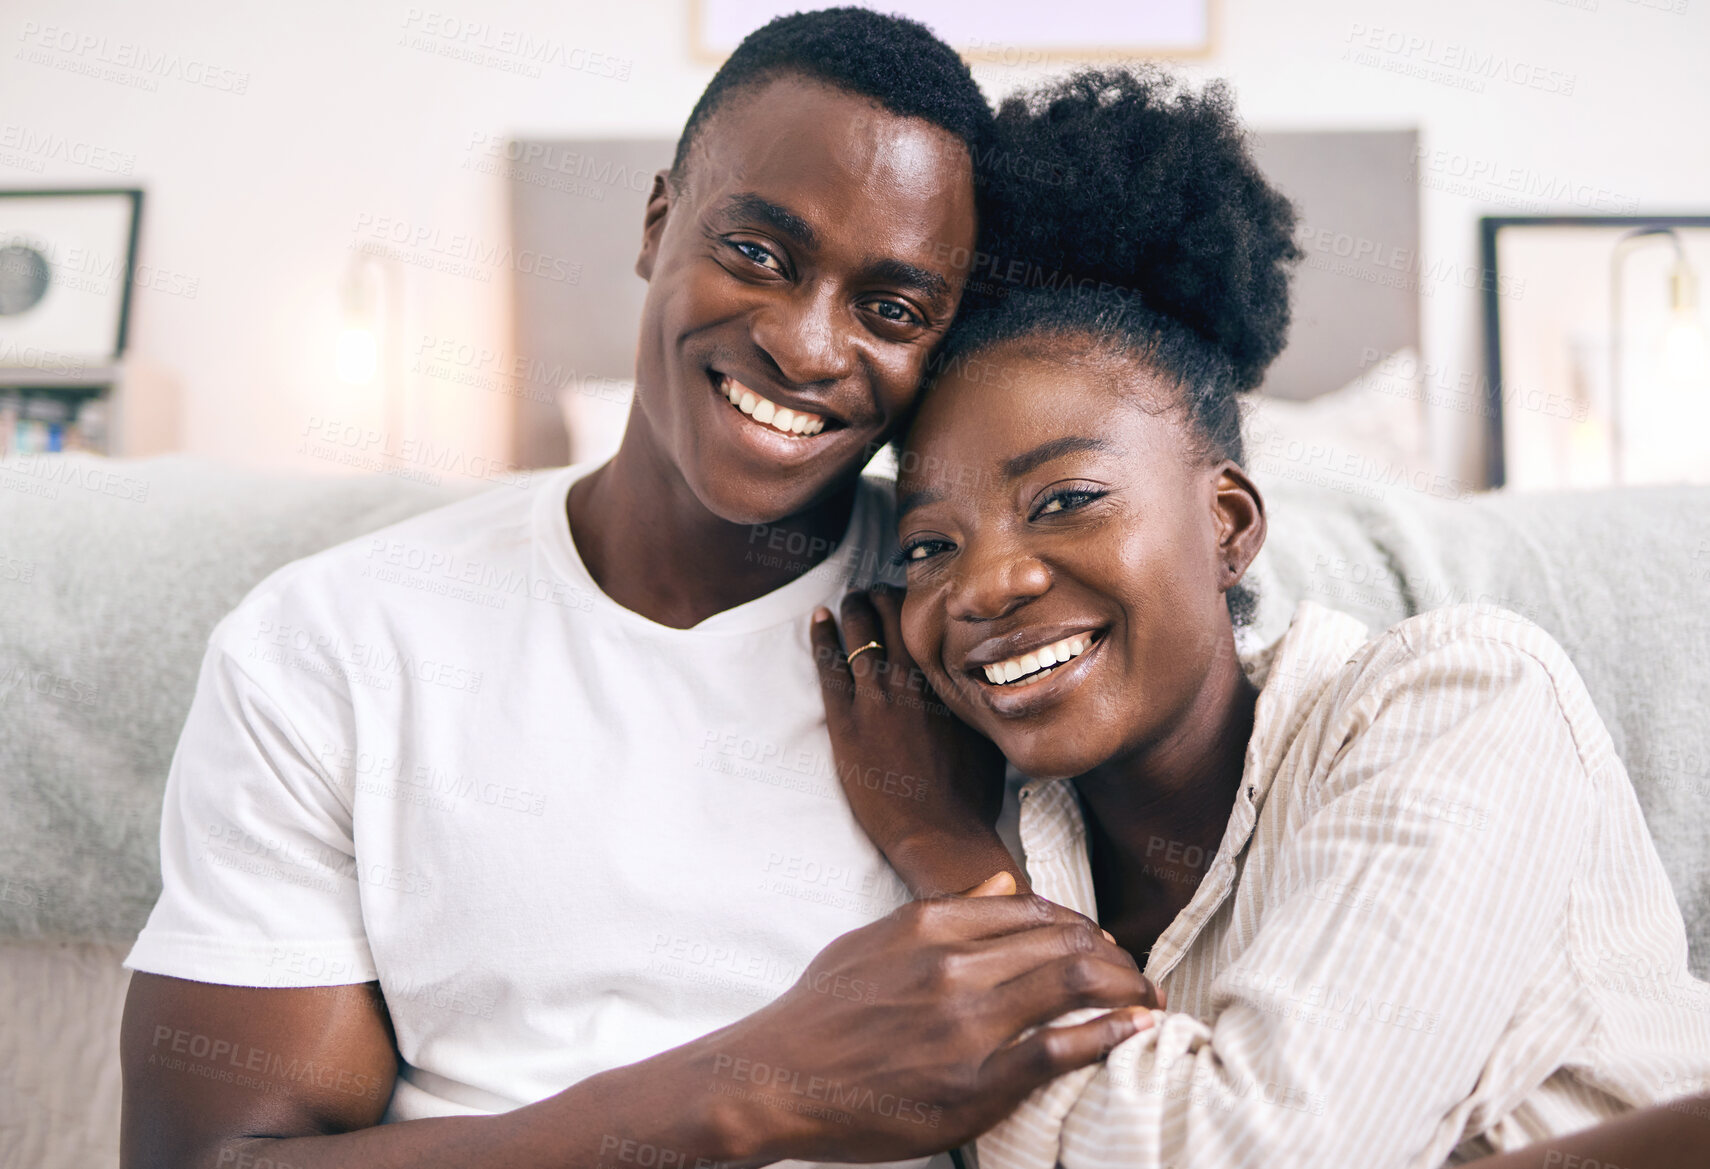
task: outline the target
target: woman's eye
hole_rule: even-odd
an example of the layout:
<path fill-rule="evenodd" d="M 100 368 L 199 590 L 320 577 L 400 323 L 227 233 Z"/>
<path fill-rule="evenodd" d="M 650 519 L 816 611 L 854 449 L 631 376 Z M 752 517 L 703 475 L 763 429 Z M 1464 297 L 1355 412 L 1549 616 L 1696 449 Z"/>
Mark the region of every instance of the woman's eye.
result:
<path fill-rule="evenodd" d="M 885 319 L 900 324 L 919 325 L 924 324 L 923 319 L 905 304 L 892 300 L 871 300 L 866 303 L 873 311 Z"/>
<path fill-rule="evenodd" d="M 1059 512 L 1072 511 L 1084 506 L 1102 496 L 1104 492 L 1097 492 L 1077 490 L 1059 491 L 1049 497 L 1035 514 L 1036 517 Z"/>
<path fill-rule="evenodd" d="M 775 272 L 783 272 L 783 264 L 771 251 L 761 245 L 748 241 L 737 240 L 731 242 L 731 246 L 750 261 Z"/>
<path fill-rule="evenodd" d="M 912 542 L 903 546 L 899 553 L 899 559 L 906 564 L 920 562 L 928 559 L 949 547 L 948 541 L 927 539 Z"/>

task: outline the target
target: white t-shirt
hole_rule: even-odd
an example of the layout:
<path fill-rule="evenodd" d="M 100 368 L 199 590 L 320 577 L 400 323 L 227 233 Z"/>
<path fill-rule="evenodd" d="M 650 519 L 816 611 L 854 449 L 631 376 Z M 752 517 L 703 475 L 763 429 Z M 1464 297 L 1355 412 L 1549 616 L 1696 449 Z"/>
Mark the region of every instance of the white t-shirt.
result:
<path fill-rule="evenodd" d="M 380 981 L 404 1062 L 386 1120 L 506 1111 L 726 1026 L 780 995 L 827 942 L 902 905 L 908 894 L 853 819 L 837 782 L 808 635 L 811 610 L 886 572 L 895 535 L 889 485 L 864 480 L 845 539 L 821 565 L 778 590 L 680 631 L 621 608 L 592 581 L 570 536 L 564 501 L 586 465 L 551 472 L 525 489 L 502 487 L 298 561 L 266 578 L 214 631 L 166 788 L 161 838 L 164 891 L 125 964 L 132 969 L 227 985 L 294 987 Z M 800 538 L 755 527 L 753 555 L 788 561 L 809 555 Z M 908 780 L 873 775 L 903 793 Z"/>

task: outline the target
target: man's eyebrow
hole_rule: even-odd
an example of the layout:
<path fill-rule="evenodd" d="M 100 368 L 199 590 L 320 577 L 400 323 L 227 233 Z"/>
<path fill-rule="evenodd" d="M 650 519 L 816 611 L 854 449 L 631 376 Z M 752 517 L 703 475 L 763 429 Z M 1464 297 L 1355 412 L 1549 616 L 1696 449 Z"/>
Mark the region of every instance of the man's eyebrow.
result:
<path fill-rule="evenodd" d="M 1102 451 L 1114 449 L 1114 445 L 1106 440 L 1094 437 L 1066 436 L 1045 442 L 1026 452 L 1011 458 L 1003 464 L 1005 478 L 1014 479 L 1066 454 L 1084 451 Z"/>
<path fill-rule="evenodd" d="M 929 299 L 939 300 L 947 298 L 950 292 L 949 282 L 941 275 L 895 258 L 884 258 L 869 262 L 863 267 L 866 275 L 881 282 L 915 290 L 923 294 Z"/>
<path fill-rule="evenodd" d="M 725 206 L 726 215 L 754 220 L 765 223 L 808 250 L 816 249 L 820 243 L 818 234 L 812 225 L 796 213 L 754 192 L 740 192 L 730 197 Z M 940 274 L 893 257 L 885 257 L 868 261 L 862 265 L 863 275 L 872 280 L 916 291 L 933 300 L 945 300 L 951 291 L 948 280 Z"/>
<path fill-rule="evenodd" d="M 812 225 L 792 211 L 753 192 L 741 192 L 730 197 L 725 206 L 726 213 L 734 217 L 758 220 L 767 224 L 807 249 L 815 249 L 819 243 L 818 236 Z"/>

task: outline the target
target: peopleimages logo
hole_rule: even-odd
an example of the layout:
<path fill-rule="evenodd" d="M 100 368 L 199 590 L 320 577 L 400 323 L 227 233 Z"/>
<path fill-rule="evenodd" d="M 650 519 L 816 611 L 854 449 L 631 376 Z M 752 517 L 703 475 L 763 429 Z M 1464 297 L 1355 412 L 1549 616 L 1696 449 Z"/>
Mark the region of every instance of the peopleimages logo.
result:
<path fill-rule="evenodd" d="M 498 27 L 482 20 L 468 20 L 442 11 L 408 8 L 403 23 L 405 32 L 399 43 L 405 47 L 533 78 L 542 77 L 543 65 L 627 82 L 635 61 L 573 45 L 523 29 Z"/>
<path fill-rule="evenodd" d="M 714 1076 L 765 1090 L 772 1102 L 789 1109 L 820 1113 L 820 1106 L 834 1114 L 863 1112 L 933 1128 L 939 1127 L 943 1107 L 858 1085 L 849 1085 L 817 1075 L 805 1076 L 801 1073 L 761 1062 L 721 1053 L 715 1056 Z"/>
<path fill-rule="evenodd" d="M 33 63 L 46 64 L 71 72 L 99 74 L 102 65 L 129 72 L 133 86 L 153 92 L 162 78 L 236 95 L 246 94 L 251 74 L 179 53 L 152 49 L 143 45 L 55 25 L 46 25 L 27 20 L 21 25 L 20 40 L 39 54 L 61 53 L 60 59 L 32 57 Z M 104 73 L 105 79 L 119 79 Z"/>
<path fill-rule="evenodd" d="M 356 217 L 354 248 L 407 263 L 485 280 L 491 279 L 489 270 L 506 269 L 558 283 L 579 284 L 582 276 L 581 263 L 530 249 L 518 249 L 463 232 L 448 232 L 437 226 L 414 223 L 400 218 L 363 212 Z M 404 250 L 388 250 L 388 246 Z"/>
<path fill-rule="evenodd" d="M 131 175 L 136 162 L 134 153 L 117 151 L 88 141 L 50 132 L 39 131 L 9 122 L 0 123 L 0 149 L 19 152 L 29 158 L 23 168 L 40 172 L 41 165 L 27 165 L 29 161 L 40 160 L 60 162 L 118 175 Z"/>
<path fill-rule="evenodd" d="M 1552 94 L 1572 96 L 1578 76 L 1499 52 L 1403 31 L 1354 23 L 1346 38 L 1351 52 L 1365 55 L 1352 58 L 1356 64 L 1377 65 L 1385 70 L 1481 92 L 1486 81 L 1499 81 Z M 1389 60 L 1380 62 L 1375 55 L 1380 53 Z"/>

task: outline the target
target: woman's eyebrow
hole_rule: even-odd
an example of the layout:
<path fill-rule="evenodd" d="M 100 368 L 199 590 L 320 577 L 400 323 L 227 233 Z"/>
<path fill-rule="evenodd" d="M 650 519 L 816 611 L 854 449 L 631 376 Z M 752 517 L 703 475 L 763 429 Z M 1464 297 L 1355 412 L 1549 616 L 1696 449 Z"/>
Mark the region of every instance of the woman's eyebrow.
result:
<path fill-rule="evenodd" d="M 927 488 L 922 488 L 909 492 L 898 501 L 897 514 L 899 518 L 914 509 L 932 503 L 938 502 L 943 499 L 943 493 L 935 489 Z"/>
<path fill-rule="evenodd" d="M 1105 451 L 1119 451 L 1118 446 L 1104 439 L 1086 436 L 1065 436 L 1050 440 L 1005 461 L 1002 468 L 1005 479 L 1013 479 L 1066 454 L 1092 450 Z M 900 517 L 916 508 L 940 501 L 945 497 L 943 492 L 934 488 L 922 487 L 899 497 L 896 514 Z"/>
<path fill-rule="evenodd" d="M 1050 440 L 1007 460 L 1003 465 L 1003 471 L 1006 478 L 1013 479 L 1066 454 L 1093 450 L 1106 451 L 1115 449 L 1112 443 L 1100 438 L 1083 436 L 1066 436 Z"/>

